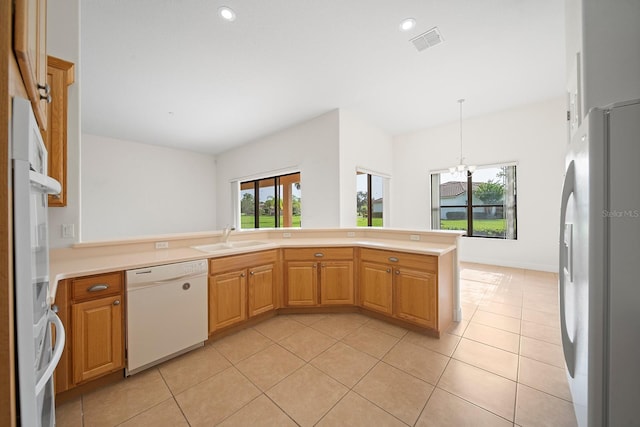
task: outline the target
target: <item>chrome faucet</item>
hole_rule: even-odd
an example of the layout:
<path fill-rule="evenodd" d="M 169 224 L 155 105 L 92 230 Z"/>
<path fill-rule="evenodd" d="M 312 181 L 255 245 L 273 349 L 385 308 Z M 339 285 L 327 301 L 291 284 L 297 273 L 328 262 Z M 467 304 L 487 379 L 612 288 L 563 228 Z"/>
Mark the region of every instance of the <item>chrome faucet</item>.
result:
<path fill-rule="evenodd" d="M 222 242 L 225 244 L 228 244 L 228 242 L 231 232 L 235 230 L 235 227 L 229 227 L 229 225 L 227 225 L 223 230 L 222 238 Z"/>

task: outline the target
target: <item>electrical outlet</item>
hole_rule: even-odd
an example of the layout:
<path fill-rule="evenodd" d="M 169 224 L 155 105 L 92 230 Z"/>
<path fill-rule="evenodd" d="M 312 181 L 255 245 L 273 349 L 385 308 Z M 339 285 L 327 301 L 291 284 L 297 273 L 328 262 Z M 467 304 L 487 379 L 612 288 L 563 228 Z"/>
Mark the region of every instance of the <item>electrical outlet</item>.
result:
<path fill-rule="evenodd" d="M 420 235 L 415 234 L 411 234 L 410 236 L 410 240 L 415 241 L 420 241 Z"/>
<path fill-rule="evenodd" d="M 62 224 L 61 227 L 62 238 L 74 238 L 75 236 L 75 229 L 74 224 Z"/>
<path fill-rule="evenodd" d="M 161 241 L 163 242 L 155 242 L 155 248 L 158 249 L 165 249 L 169 248 L 169 242 L 165 241 Z"/>
<path fill-rule="evenodd" d="M 355 232 L 351 231 L 349 232 L 347 232 L 347 237 L 355 237 Z"/>
<path fill-rule="evenodd" d="M 291 238 L 291 233 L 289 232 L 284 232 L 283 234 L 283 238 Z"/>

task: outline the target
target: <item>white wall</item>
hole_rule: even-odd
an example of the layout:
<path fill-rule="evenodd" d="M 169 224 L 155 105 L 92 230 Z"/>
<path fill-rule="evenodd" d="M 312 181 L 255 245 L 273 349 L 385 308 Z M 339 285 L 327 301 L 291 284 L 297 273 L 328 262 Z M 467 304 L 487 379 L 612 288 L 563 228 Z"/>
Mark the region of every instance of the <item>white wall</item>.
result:
<path fill-rule="evenodd" d="M 340 223 L 339 198 L 339 177 L 338 162 L 339 114 L 337 109 L 325 114 L 272 135 L 228 151 L 217 156 L 217 224 L 219 229 L 227 224 L 234 224 L 231 188 L 232 181 L 271 176 L 297 170 L 301 172 L 302 228 L 316 228 L 337 227 Z"/>
<path fill-rule="evenodd" d="M 392 158 L 392 138 L 378 128 L 364 120 L 354 112 L 346 110 L 340 110 L 340 135 L 339 140 L 340 166 L 340 227 L 355 227 L 357 223 L 356 182 L 356 168 L 362 168 L 372 172 L 376 172 L 380 175 L 391 177 L 393 165 Z M 391 202 L 386 196 L 384 202 L 385 213 L 387 213 Z M 388 225 L 389 218 L 385 215 L 383 224 Z"/>
<path fill-rule="evenodd" d="M 561 97 L 555 99 L 491 114 L 467 119 L 463 123 L 463 154 L 468 164 L 478 165 L 517 161 L 518 221 L 518 239 L 514 241 L 477 238 L 462 238 L 460 260 L 550 271 L 557 271 L 560 196 L 564 167 L 564 155 L 566 144 L 565 99 Z M 394 138 L 392 226 L 400 228 L 430 228 L 430 171 L 441 170 L 458 163 L 459 151 L 459 123 L 455 122 Z"/>
<path fill-rule="evenodd" d="M 640 24 L 640 0 L 582 0 L 582 46 L 583 72 L 583 115 L 587 114 L 590 108 L 604 106 L 612 103 L 640 98 Z M 569 33 L 568 38 L 574 38 L 573 34 Z"/>
<path fill-rule="evenodd" d="M 82 241 L 90 241 L 147 235 L 215 230 L 216 208 L 215 204 L 216 178 L 215 158 L 210 155 L 83 134 L 82 147 Z"/>
<path fill-rule="evenodd" d="M 67 207 L 49 208 L 49 231 L 50 246 L 54 248 L 66 246 L 79 241 L 80 215 L 80 98 L 81 75 L 80 52 L 80 0 L 48 0 L 47 33 L 47 54 L 75 63 L 75 83 L 68 88 L 67 164 Z M 62 224 L 73 224 L 75 228 L 75 237 L 63 240 L 61 230 Z"/>

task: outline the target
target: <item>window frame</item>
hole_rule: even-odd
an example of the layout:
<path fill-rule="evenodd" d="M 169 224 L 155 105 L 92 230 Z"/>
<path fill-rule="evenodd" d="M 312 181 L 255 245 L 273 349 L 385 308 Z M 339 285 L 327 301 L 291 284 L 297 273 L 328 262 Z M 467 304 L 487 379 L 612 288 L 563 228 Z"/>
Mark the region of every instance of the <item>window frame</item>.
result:
<path fill-rule="evenodd" d="M 440 174 L 449 172 L 444 170 L 430 172 L 431 196 L 431 223 L 432 229 L 441 229 L 441 210 L 443 207 L 448 208 L 456 208 L 465 210 L 467 226 L 464 237 L 469 237 L 493 239 L 504 240 L 518 240 L 518 229 L 517 200 L 518 196 L 517 187 L 517 163 L 514 162 L 510 163 L 486 165 L 477 167 L 474 172 L 478 170 L 494 168 L 500 168 L 513 167 L 513 218 L 514 224 L 513 237 L 501 236 L 491 236 L 473 233 L 474 209 L 479 208 L 502 208 L 506 210 L 510 209 L 505 202 L 501 204 L 474 204 L 473 199 L 473 172 L 466 171 L 466 183 L 467 187 L 466 201 L 466 205 L 448 205 L 442 206 L 440 203 L 441 198 L 440 193 Z M 434 176 L 438 176 L 438 186 L 437 193 L 434 192 Z"/>
<path fill-rule="evenodd" d="M 384 203 L 385 197 L 385 189 L 388 178 L 387 176 L 373 172 L 364 170 L 356 169 L 356 175 L 367 175 L 367 199 L 366 203 L 367 207 L 367 223 L 366 227 L 372 227 L 383 228 L 384 226 L 386 214 L 385 213 Z M 373 225 L 373 203 L 374 199 L 372 193 L 373 181 L 373 177 L 376 177 L 382 180 L 382 225 Z M 356 227 L 358 222 L 356 218 Z M 359 227 L 365 227 L 364 225 Z"/>
<path fill-rule="evenodd" d="M 296 172 L 290 172 L 274 176 L 252 179 L 244 181 L 239 181 L 239 190 L 238 195 L 240 196 L 243 190 L 247 190 L 248 188 L 243 189 L 243 185 L 251 184 L 253 185 L 252 189 L 254 197 L 254 225 L 253 229 L 260 229 L 260 204 L 261 200 L 259 196 L 261 185 L 260 184 L 273 179 L 274 195 L 274 224 L 273 228 L 282 228 L 280 218 L 282 210 L 280 207 L 280 203 L 282 196 L 280 189 L 281 185 L 281 178 L 296 175 L 298 176 L 298 182 L 301 182 L 301 171 Z M 242 229 L 242 208 L 239 211 L 239 228 Z M 272 228 L 270 227 L 261 227 L 264 228 Z M 241 197 L 237 198 L 241 201 Z M 253 228 L 245 228 L 249 230 Z"/>

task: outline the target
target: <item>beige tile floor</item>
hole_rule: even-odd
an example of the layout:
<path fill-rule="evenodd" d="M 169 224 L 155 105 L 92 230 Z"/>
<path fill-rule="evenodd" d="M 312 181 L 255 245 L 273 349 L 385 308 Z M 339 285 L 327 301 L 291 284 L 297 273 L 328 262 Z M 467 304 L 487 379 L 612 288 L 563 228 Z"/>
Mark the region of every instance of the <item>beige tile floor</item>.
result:
<path fill-rule="evenodd" d="M 285 315 L 276 317 L 115 384 L 82 396 L 57 408 L 58 426 L 367 426 L 576 426 L 570 395 L 565 376 L 559 334 L 556 274 L 475 264 L 463 264 L 461 271 L 463 319 L 439 339 L 430 338 L 381 321 L 357 314 L 309 315 Z"/>

